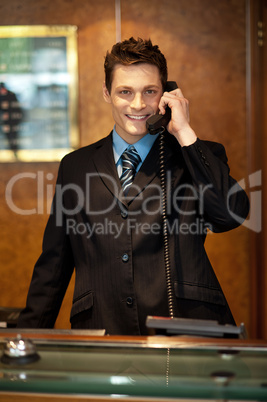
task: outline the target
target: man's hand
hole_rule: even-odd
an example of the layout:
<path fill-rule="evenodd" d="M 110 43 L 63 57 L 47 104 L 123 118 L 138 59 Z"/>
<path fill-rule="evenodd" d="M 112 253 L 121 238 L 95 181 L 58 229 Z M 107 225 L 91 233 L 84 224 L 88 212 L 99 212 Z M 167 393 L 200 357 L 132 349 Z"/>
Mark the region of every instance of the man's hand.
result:
<path fill-rule="evenodd" d="M 167 127 L 168 132 L 175 136 L 181 146 L 188 146 L 192 144 L 197 140 L 197 136 L 191 127 L 189 123 L 189 101 L 184 97 L 180 87 L 170 92 L 164 92 L 159 104 L 159 109 L 160 113 L 165 114 L 165 107 L 169 106 L 172 112 L 172 116 L 170 121 Z"/>

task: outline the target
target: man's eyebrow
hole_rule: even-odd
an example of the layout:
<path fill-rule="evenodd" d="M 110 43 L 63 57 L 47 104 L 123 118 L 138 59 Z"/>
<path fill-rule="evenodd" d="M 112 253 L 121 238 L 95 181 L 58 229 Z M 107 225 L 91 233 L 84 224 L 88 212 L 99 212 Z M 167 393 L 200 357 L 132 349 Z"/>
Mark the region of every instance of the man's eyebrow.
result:
<path fill-rule="evenodd" d="M 159 89 L 160 87 L 159 85 L 155 84 L 150 84 L 145 86 L 144 85 L 144 90 L 148 89 L 155 88 Z M 117 89 L 132 89 L 132 87 L 127 85 L 122 85 L 124 84 L 117 86 Z"/>
<path fill-rule="evenodd" d="M 123 89 L 121 88 L 126 89 L 131 89 L 133 88 L 127 85 L 122 85 L 124 84 L 117 86 L 117 89 Z"/>
<path fill-rule="evenodd" d="M 144 89 L 155 88 L 159 89 L 161 87 L 159 85 L 155 84 L 152 84 L 145 86 Z"/>

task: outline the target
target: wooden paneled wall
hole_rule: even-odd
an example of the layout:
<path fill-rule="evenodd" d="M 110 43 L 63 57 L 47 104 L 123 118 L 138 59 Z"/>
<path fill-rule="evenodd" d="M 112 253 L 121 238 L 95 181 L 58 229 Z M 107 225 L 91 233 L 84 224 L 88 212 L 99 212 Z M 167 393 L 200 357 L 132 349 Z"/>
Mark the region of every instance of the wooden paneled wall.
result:
<path fill-rule="evenodd" d="M 267 178 L 266 173 L 267 166 L 266 161 L 267 133 L 267 117 L 266 113 L 267 103 L 267 59 L 266 36 L 267 10 L 267 0 L 247 0 L 248 13 L 247 42 L 248 55 L 247 62 L 248 92 L 247 101 L 248 109 L 247 113 L 248 119 L 247 129 L 248 133 L 249 165 L 249 172 L 261 172 L 261 183 L 255 184 L 251 190 L 255 193 L 257 190 L 261 197 L 262 207 L 257 212 L 257 219 L 261 222 L 262 228 L 259 232 L 250 231 L 251 265 L 251 328 L 257 337 L 267 339 L 267 322 L 266 318 L 267 310 L 267 264 L 266 241 L 267 216 L 265 206 L 267 201 L 266 182 Z"/>
<path fill-rule="evenodd" d="M 246 129 L 246 0 L 190 0 L 135 0 L 131 1 L 121 0 L 121 34 L 122 40 L 131 36 L 151 38 L 153 42 L 157 43 L 167 58 L 169 67 L 169 78 L 177 81 L 191 105 L 191 123 L 200 138 L 222 142 L 226 148 L 232 175 L 239 180 L 247 177 L 248 158 Z M 107 135 L 114 125 L 109 107 L 102 99 L 103 63 L 106 50 L 110 49 L 116 38 L 115 1 L 109 0 L 54 0 L 53 2 L 44 0 L 11 0 L 0 4 L 1 25 L 72 24 L 78 26 L 79 89 L 79 125 L 81 146 L 91 143 Z M 44 186 L 50 185 L 55 181 L 58 163 L 16 163 L 0 165 L 0 189 L 2 202 L 0 206 L 1 240 L 0 246 L 1 260 L 0 305 L 23 307 L 33 267 L 41 249 L 42 236 L 47 217 L 46 213 L 29 216 L 20 216 L 11 211 L 4 199 L 5 188 L 10 179 L 19 172 L 43 172 Z M 251 331 L 250 308 L 250 262 L 249 229 L 244 226 L 228 233 L 208 236 L 207 250 L 238 324 L 243 321 Z M 15 202 L 23 208 L 35 208 L 37 195 L 36 182 L 29 181 L 16 186 L 14 192 Z M 63 304 L 57 323 L 57 328 L 68 328 L 73 285 L 72 281 Z M 47 179 L 47 173 L 52 173 L 53 180 Z"/>

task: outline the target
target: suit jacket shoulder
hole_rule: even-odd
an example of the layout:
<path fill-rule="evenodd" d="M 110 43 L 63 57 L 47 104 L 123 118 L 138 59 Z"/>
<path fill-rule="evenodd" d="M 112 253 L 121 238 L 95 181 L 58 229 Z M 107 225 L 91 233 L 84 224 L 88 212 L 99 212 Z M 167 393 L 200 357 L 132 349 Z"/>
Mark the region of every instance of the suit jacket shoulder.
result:
<path fill-rule="evenodd" d="M 86 158 L 88 159 L 97 149 L 107 145 L 110 144 L 112 145 L 112 131 L 109 135 L 101 139 L 96 142 L 86 146 L 82 147 L 71 152 L 63 157 L 62 160 L 63 163 L 71 161 L 82 158 Z"/>
<path fill-rule="evenodd" d="M 197 139 L 197 141 L 193 144 L 189 146 L 181 147 L 175 137 L 171 135 L 166 135 L 165 140 L 164 140 L 167 146 L 171 151 L 171 152 L 176 154 L 181 152 L 184 153 L 193 149 L 196 149 L 198 152 L 202 150 L 204 151 L 207 150 L 226 164 L 227 164 L 228 160 L 226 153 L 225 147 L 220 143 L 214 141 Z"/>

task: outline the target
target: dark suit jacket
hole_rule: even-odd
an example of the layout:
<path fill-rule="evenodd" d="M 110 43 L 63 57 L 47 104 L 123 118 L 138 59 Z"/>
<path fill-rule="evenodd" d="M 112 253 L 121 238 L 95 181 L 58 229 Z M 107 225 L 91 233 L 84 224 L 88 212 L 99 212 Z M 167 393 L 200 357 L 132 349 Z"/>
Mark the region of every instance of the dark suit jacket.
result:
<path fill-rule="evenodd" d="M 60 165 L 52 211 L 44 234 L 43 251 L 35 266 L 27 300 L 27 305 L 20 316 L 18 327 L 47 328 L 53 327 L 74 268 L 76 272 L 74 296 L 71 317 L 72 328 L 104 328 L 110 334 L 147 334 L 145 320 L 147 315 L 168 316 L 162 232 L 161 195 L 159 171 L 159 144 L 157 139 L 135 178 L 126 200 L 123 196 L 113 157 L 112 136 L 110 135 L 94 144 L 80 149 L 64 157 Z M 175 296 L 175 315 L 179 317 L 213 319 L 223 323 L 235 323 L 221 288 L 204 249 L 207 226 L 216 233 L 236 228 L 248 214 L 249 206 L 246 194 L 229 175 L 226 155 L 222 145 L 215 143 L 198 140 L 191 146 L 181 148 L 176 140 L 170 135 L 165 137 L 165 162 L 168 203 L 167 207 L 170 257 L 173 289 Z M 228 191 L 235 185 L 239 188 L 228 198 Z M 234 220 L 232 212 L 241 218 Z"/>

